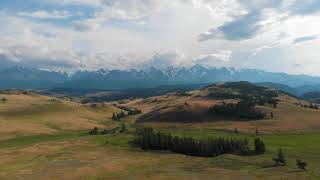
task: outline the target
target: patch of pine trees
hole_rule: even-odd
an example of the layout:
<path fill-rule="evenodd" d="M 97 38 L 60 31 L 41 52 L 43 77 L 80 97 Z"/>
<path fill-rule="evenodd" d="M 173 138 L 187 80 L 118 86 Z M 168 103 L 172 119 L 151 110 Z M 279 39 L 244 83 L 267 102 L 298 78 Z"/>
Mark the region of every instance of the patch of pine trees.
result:
<path fill-rule="evenodd" d="M 256 109 L 255 107 L 255 103 L 251 101 L 249 101 L 241 100 L 240 102 L 236 103 L 227 103 L 223 102 L 222 104 L 218 104 L 213 106 L 209 108 L 209 112 L 217 115 L 221 115 L 223 116 L 240 118 L 247 119 L 263 119 L 266 117 L 266 113 Z"/>
<path fill-rule="evenodd" d="M 314 104 L 310 103 L 309 105 L 305 104 L 303 104 L 300 102 L 298 103 L 296 103 L 296 105 L 301 107 L 304 108 L 315 109 L 319 109 L 318 105 L 316 104 Z"/>
<path fill-rule="evenodd" d="M 112 118 L 112 119 L 118 121 L 116 120 L 120 120 L 128 116 L 140 114 L 142 113 L 142 111 L 138 109 L 127 109 L 126 111 L 128 112 L 126 113 L 123 111 L 122 111 L 119 113 L 113 113 Z"/>
<path fill-rule="evenodd" d="M 1 102 L 3 103 L 7 102 L 7 99 L 5 98 L 1 98 Z"/>
<path fill-rule="evenodd" d="M 101 132 L 98 127 L 95 127 L 89 131 L 89 134 L 92 135 L 113 135 L 119 133 L 124 133 L 128 131 L 128 130 L 124 122 L 123 122 L 120 127 L 116 127 L 111 129 L 103 129 Z"/>
<path fill-rule="evenodd" d="M 121 120 L 121 119 L 126 117 L 128 115 L 124 112 L 122 111 L 119 113 L 113 113 L 112 118 L 114 120 Z"/>
<path fill-rule="evenodd" d="M 227 153 L 232 154 L 242 155 L 259 154 L 263 154 L 265 151 L 265 145 L 261 139 L 255 141 L 255 146 L 256 144 L 255 150 L 250 150 L 249 143 L 247 139 L 238 139 L 218 137 L 209 137 L 197 139 L 192 137 L 184 137 L 174 136 L 168 133 L 157 131 L 152 128 L 141 128 L 137 129 L 137 133 L 133 143 L 144 150 L 168 150 L 174 152 L 192 156 L 211 157 L 216 156 Z"/>

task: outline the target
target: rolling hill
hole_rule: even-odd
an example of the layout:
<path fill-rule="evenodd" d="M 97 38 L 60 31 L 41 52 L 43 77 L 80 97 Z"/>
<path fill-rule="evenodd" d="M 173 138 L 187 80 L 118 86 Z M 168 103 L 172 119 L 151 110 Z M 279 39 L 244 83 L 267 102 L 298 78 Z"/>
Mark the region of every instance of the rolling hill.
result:
<path fill-rule="evenodd" d="M 47 134 L 55 134 L 66 131 L 77 131 L 86 130 L 95 126 L 100 127 L 104 127 L 104 122 L 110 120 L 113 112 L 118 112 L 118 109 L 110 105 L 104 105 L 100 104 L 99 106 L 93 108 L 88 105 L 81 105 L 77 103 L 69 101 L 36 94 L 26 91 L 10 90 L 12 91 L 0 91 L 0 139 L 5 139 L 20 136 Z"/>
<path fill-rule="evenodd" d="M 214 84 L 200 90 L 197 90 L 186 93 L 172 93 L 167 95 L 154 97 L 137 101 L 129 102 L 127 105 L 141 109 L 146 113 L 137 120 L 138 123 L 152 124 L 156 126 L 172 126 L 193 127 L 212 128 L 222 130 L 228 130 L 232 131 L 236 128 L 240 128 L 247 131 L 254 132 L 257 128 L 267 133 L 289 131 L 308 131 L 314 129 L 320 128 L 320 122 L 317 117 L 320 115 L 320 110 L 300 106 L 305 105 L 309 106 L 311 103 L 301 100 L 275 89 L 262 86 L 258 86 L 247 82 L 236 82 L 232 83 L 228 83 Z M 265 118 L 261 119 L 250 119 L 235 117 L 227 117 L 210 113 L 210 107 L 224 103 L 227 104 L 235 104 L 240 101 L 252 99 L 256 102 L 255 108 L 260 111 L 266 114 Z M 273 104 L 275 100 L 277 104 L 275 108 Z"/>
<path fill-rule="evenodd" d="M 213 84 L 199 90 L 172 92 L 164 95 L 140 99 L 129 99 L 108 103 L 95 103 L 81 104 L 69 100 L 40 95 L 29 91 L 13 90 L 0 92 L 0 179 L 147 179 L 235 179 L 310 179 L 319 179 L 320 147 L 317 143 L 320 137 L 320 123 L 318 119 L 320 110 L 300 106 L 311 104 L 272 88 L 253 84 L 246 82 L 234 82 Z M 227 154 L 208 158 L 184 155 L 165 151 L 143 151 L 132 145 L 136 135 L 136 128 L 151 126 L 167 133 L 182 137 L 193 137 L 197 138 L 206 137 L 247 138 L 251 143 L 258 135 L 265 143 L 267 149 L 265 153 L 260 155 L 242 156 Z M 242 100 L 253 100 L 260 105 L 255 106 L 256 110 L 268 112 L 267 116 L 262 119 L 249 119 L 216 115 L 207 112 L 213 106 L 240 102 Z M 283 149 L 288 165 L 281 167 L 274 166 L 273 158 L 279 148 Z M 132 108 L 142 109 L 142 114 L 125 116 L 121 119 L 111 120 L 114 115 Z M 106 130 L 111 130 L 124 124 L 127 131 L 108 134 L 102 133 Z M 297 170 L 296 159 L 300 159 L 308 163 L 306 171 Z M 87 132 L 96 126 L 101 134 L 91 135 Z M 277 108 L 273 104 L 276 98 Z M 275 117 L 269 116 L 272 111 Z M 233 132 L 236 127 L 239 133 Z M 259 135 L 255 132 L 259 129 Z"/>

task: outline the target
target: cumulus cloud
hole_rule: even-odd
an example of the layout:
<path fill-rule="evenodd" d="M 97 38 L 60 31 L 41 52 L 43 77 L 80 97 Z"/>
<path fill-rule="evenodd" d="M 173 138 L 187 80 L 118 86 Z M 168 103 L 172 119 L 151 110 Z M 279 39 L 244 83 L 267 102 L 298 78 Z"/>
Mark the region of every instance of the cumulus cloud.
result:
<path fill-rule="evenodd" d="M 182 66 L 186 65 L 186 59 L 185 55 L 181 52 L 176 51 L 174 52 L 162 52 L 160 53 L 158 52 L 153 55 L 147 63 L 147 66 L 153 67 L 152 66 L 160 68 L 165 68 L 173 66 L 173 67 Z"/>
<path fill-rule="evenodd" d="M 263 13 L 264 9 L 276 9 L 280 8 L 283 2 L 282 0 L 271 0 L 267 1 L 261 0 L 254 1 L 246 0 L 239 0 L 238 2 L 243 8 L 244 14 L 240 14 L 237 16 L 231 16 L 234 18 L 230 21 L 226 21 L 223 25 L 209 29 L 208 31 L 199 35 L 198 38 L 199 41 L 204 41 L 212 39 L 219 38 L 223 37 L 228 40 L 240 40 L 249 39 L 255 37 L 259 32 L 263 26 L 262 24 L 263 18 Z"/>
<path fill-rule="evenodd" d="M 317 1 L 311 0 L 302 1 L 296 0 L 222 0 L 113 0 L 43 0 L 30 9 L 30 1 L 21 1 L 19 6 L 4 4 L 0 1 L 0 24 L 6 24 L 0 30 L 0 61 L 3 59 L 26 66 L 49 69 L 63 69 L 67 71 L 74 71 L 78 69 L 85 69 L 92 70 L 100 68 L 113 69 L 120 69 L 141 68 L 153 66 L 164 68 L 170 66 L 188 66 L 194 64 L 199 64 L 211 66 L 233 66 L 245 68 L 262 68 L 273 71 L 281 68 L 285 71 L 294 73 L 298 69 L 289 69 L 296 64 L 301 64 L 300 69 L 311 70 L 305 73 L 320 74 L 313 68 L 309 68 L 308 64 L 317 64 L 320 43 L 309 32 L 320 32 L 320 25 Z"/>
<path fill-rule="evenodd" d="M 261 27 L 258 23 L 261 17 L 260 13 L 256 12 L 254 12 L 241 17 L 236 19 L 233 21 L 229 22 L 218 28 L 218 32 L 219 31 L 223 33 L 225 38 L 229 40 L 237 40 L 248 39 L 253 37 L 257 34 Z"/>
<path fill-rule="evenodd" d="M 232 55 L 232 51 L 228 50 L 220 50 L 216 52 L 211 54 L 205 54 L 201 55 L 192 61 L 194 65 L 195 64 L 198 64 L 210 67 L 223 67 L 230 66 L 230 60 Z"/>
<path fill-rule="evenodd" d="M 136 1 L 126 0 L 110 1 L 107 0 L 103 2 L 105 5 L 102 11 L 96 13 L 96 16 L 101 18 L 102 17 L 107 19 L 128 20 L 135 20 L 139 19 L 144 18 L 157 7 L 157 1 L 151 0 L 134 0 Z"/>
<path fill-rule="evenodd" d="M 92 20 L 82 20 L 80 21 L 74 21 L 72 24 L 73 29 L 77 31 L 83 32 L 93 30 L 99 27 L 99 23 L 96 22 Z"/>

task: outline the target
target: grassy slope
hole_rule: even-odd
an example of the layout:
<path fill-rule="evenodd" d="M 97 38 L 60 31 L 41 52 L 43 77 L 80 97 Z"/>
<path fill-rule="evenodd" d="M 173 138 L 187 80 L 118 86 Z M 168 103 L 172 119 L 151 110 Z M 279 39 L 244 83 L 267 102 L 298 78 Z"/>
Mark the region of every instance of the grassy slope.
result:
<path fill-rule="evenodd" d="M 62 131 L 69 131 L 86 130 L 95 126 L 104 127 L 103 123 L 110 120 L 113 112 L 118 112 L 119 110 L 109 105 L 102 107 L 93 108 L 79 105 L 79 104 L 68 101 L 61 100 L 57 101 L 52 101 L 52 98 L 33 94 L 0 94 L 0 98 L 5 97 L 8 101 L 4 103 L 0 103 L 0 139 L 6 139 L 19 136 L 43 134 L 51 134 L 58 133 Z"/>
<path fill-rule="evenodd" d="M 232 179 L 235 177 L 241 179 L 315 179 L 320 178 L 319 170 L 320 156 L 317 152 L 320 152 L 320 146 L 314 143 L 320 140 L 320 133 L 313 133 L 296 135 L 292 134 L 280 135 L 265 135 L 261 137 L 267 143 L 267 152 L 265 155 L 245 157 L 230 155 L 226 155 L 210 158 L 193 157 L 165 152 L 158 152 L 154 151 L 146 152 L 130 147 L 128 143 L 134 137 L 130 134 L 119 134 L 115 136 L 89 136 L 82 133 L 69 133 L 58 135 L 50 135 L 39 138 L 38 136 L 17 138 L 14 140 L 8 140 L 0 142 L 0 156 L 2 160 L 0 163 L 0 178 L 14 178 L 21 177 L 25 179 L 61 178 L 70 179 L 172 179 L 210 179 L 214 178 L 225 179 Z M 211 130 L 183 129 L 178 130 L 167 129 L 167 130 L 179 135 L 187 134 L 197 136 L 207 135 L 208 136 L 235 136 L 227 132 Z M 288 162 L 287 167 L 272 167 L 273 163 L 271 159 L 279 147 L 283 148 Z M 298 170 L 295 166 L 295 159 L 302 159 L 308 162 L 308 171 L 304 172 Z M 240 138 L 246 137 L 250 139 L 255 137 L 252 135 L 241 134 Z"/>
<path fill-rule="evenodd" d="M 161 96 L 128 103 L 127 105 L 143 109 L 147 114 L 141 117 L 138 121 L 158 127 L 178 127 L 191 128 L 189 127 L 223 130 L 232 130 L 235 128 L 241 129 L 248 132 L 254 132 L 256 128 L 265 133 L 270 133 L 293 132 L 291 131 L 302 132 L 311 131 L 320 129 L 320 110 L 316 110 L 307 108 L 303 108 L 296 105 L 299 101 L 296 99 L 282 94 L 279 98 L 281 100 L 277 108 L 273 108 L 269 106 L 258 107 L 267 113 L 273 112 L 274 118 L 271 119 L 268 115 L 267 119 L 255 121 L 248 121 L 236 119 L 232 119 L 223 117 L 216 117 L 208 114 L 208 108 L 212 105 L 222 101 L 211 99 L 197 98 L 188 96 L 186 97 L 181 97 L 172 95 L 170 96 Z M 225 100 L 226 103 L 229 100 Z"/>
<path fill-rule="evenodd" d="M 11 127 L 15 131 L 8 131 L 4 128 L 0 128 L 1 139 L 0 144 L 0 179 L 55 179 L 59 176 L 59 179 L 218 179 L 265 179 L 320 179 L 320 163 L 320 144 L 316 144 L 320 139 L 320 131 L 314 127 L 313 132 L 293 134 L 290 129 L 285 134 L 278 133 L 261 136 L 267 145 L 267 153 L 260 156 L 243 157 L 231 155 L 227 155 L 211 158 L 192 157 L 166 152 L 144 152 L 129 146 L 129 142 L 133 137 L 134 128 L 131 128 L 129 133 L 112 136 L 88 136 L 86 131 L 94 126 L 114 126 L 114 122 L 110 121 L 111 112 L 118 111 L 109 106 L 97 108 L 82 107 L 75 103 L 64 101 L 62 103 L 50 102 L 48 97 L 34 95 L 5 95 L 10 100 L 5 104 L 0 104 L 0 123 L 7 123 L 5 127 Z M 219 124 L 209 123 L 193 124 L 172 124 L 168 125 L 160 124 L 151 124 L 178 135 L 199 136 L 234 136 L 230 131 L 216 130 Z M 277 122 L 297 122 L 300 127 L 300 119 L 304 119 L 310 125 L 302 127 L 310 128 L 319 113 L 313 110 L 296 108 L 282 104 L 276 114 Z M 285 167 L 272 167 L 272 159 L 278 148 L 283 148 L 289 165 Z M 298 171 L 295 166 L 295 159 L 301 159 L 308 162 L 308 171 L 304 172 Z M 238 127 L 241 133 L 240 137 L 254 138 L 254 135 L 246 134 L 248 129 L 247 125 Z M 231 122 L 222 122 L 221 128 L 232 129 L 237 126 Z M 125 122 L 132 125 L 135 121 L 135 117 L 129 117 Z M 271 128 L 273 124 L 262 123 L 260 128 L 266 127 Z M 282 119 L 290 114 L 290 118 Z M 256 127 L 255 123 L 252 128 Z"/>

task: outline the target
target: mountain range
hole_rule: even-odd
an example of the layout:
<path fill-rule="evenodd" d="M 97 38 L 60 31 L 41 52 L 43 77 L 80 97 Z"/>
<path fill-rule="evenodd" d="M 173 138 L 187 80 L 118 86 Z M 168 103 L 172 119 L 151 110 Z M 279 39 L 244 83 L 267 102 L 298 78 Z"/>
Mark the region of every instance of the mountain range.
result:
<path fill-rule="evenodd" d="M 247 81 L 277 88 L 295 95 L 313 91 L 320 91 L 320 77 L 304 75 L 292 75 L 284 73 L 267 72 L 262 70 L 250 69 L 220 68 L 211 68 L 198 65 L 189 68 L 183 67 L 170 67 L 163 69 L 152 67 L 146 69 L 140 70 L 133 69 L 129 70 L 110 70 L 100 69 L 96 71 L 78 71 L 71 75 L 64 72 L 59 72 L 35 69 L 17 66 L 0 69 L 0 89 L 7 89 L 11 88 L 28 89 L 57 88 L 90 89 L 97 89 L 116 90 L 142 88 L 153 88 L 158 86 L 169 85 L 204 84 L 208 83 L 238 81 Z"/>

